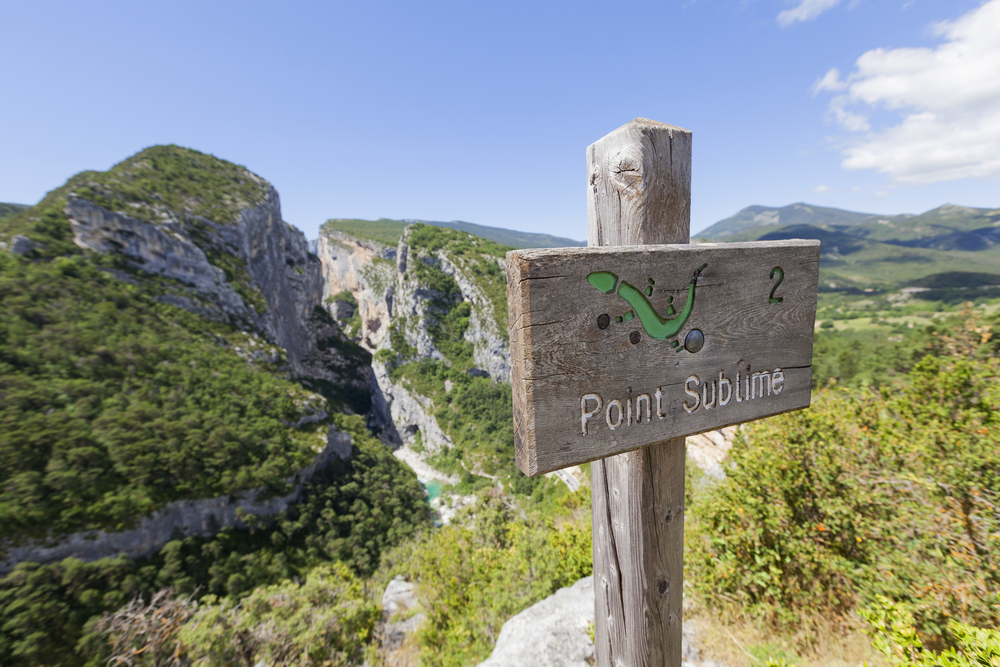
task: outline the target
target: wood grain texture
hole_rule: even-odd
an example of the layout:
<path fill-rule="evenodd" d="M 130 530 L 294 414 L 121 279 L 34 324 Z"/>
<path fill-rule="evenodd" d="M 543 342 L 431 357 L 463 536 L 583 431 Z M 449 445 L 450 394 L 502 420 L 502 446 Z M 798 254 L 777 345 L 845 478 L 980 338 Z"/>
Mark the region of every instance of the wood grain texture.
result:
<path fill-rule="evenodd" d="M 806 240 L 745 243 L 550 249 L 511 251 L 507 258 L 516 455 L 519 467 L 529 476 L 660 442 L 809 406 L 812 348 L 819 262 L 819 241 Z M 689 297 L 693 271 L 703 266 L 694 289 L 694 306 L 676 336 L 661 341 L 651 337 L 638 317 L 618 323 L 615 318 L 638 310 L 618 293 L 604 294 L 587 281 L 588 274 L 611 271 L 619 280 L 652 292 L 646 299 L 655 311 L 665 315 L 671 305 L 680 313 Z M 694 329 L 703 333 L 705 345 L 694 354 L 683 349 L 684 338 Z"/>
<path fill-rule="evenodd" d="M 640 667 L 665 665 L 680 667 L 683 589 L 683 547 L 685 447 L 683 438 L 593 462 L 591 469 L 595 595 L 595 633 L 596 665 L 604 667 L 623 665 Z"/>
<path fill-rule="evenodd" d="M 588 245 L 592 247 L 648 244 L 688 243 L 690 228 L 690 197 L 692 134 L 689 130 L 638 117 L 588 147 Z"/>
<path fill-rule="evenodd" d="M 597 460 L 592 465 L 592 515 L 595 592 L 595 655 L 598 667 L 645 667 L 655 665 L 681 667 L 682 627 L 684 439 L 676 439 L 635 451 Z M 690 230 L 691 132 L 645 119 L 636 119 L 588 148 L 588 245 L 592 247 L 688 243 Z M 536 442 L 533 419 L 526 434 Z M 533 381 L 525 396 L 534 401 Z"/>

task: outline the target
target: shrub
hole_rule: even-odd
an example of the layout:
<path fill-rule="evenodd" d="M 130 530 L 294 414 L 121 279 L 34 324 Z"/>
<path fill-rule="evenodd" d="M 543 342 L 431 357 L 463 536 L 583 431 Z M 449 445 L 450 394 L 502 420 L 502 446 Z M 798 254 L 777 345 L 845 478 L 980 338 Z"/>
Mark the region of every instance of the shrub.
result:
<path fill-rule="evenodd" d="M 778 623 L 796 625 L 811 615 L 844 615 L 880 594 L 910 605 L 918 631 L 948 640 L 948 620 L 955 618 L 986 625 L 1000 621 L 1000 609 L 988 603 L 989 592 L 1000 588 L 1000 366 L 996 357 L 979 357 L 978 349 L 990 339 L 986 330 L 970 317 L 968 324 L 949 335 L 942 335 L 910 374 L 908 386 L 896 391 L 818 391 L 810 409 L 758 422 L 735 443 L 727 480 L 709 489 L 692 509 L 693 523 L 688 533 L 689 564 L 694 584 L 710 603 Z"/>

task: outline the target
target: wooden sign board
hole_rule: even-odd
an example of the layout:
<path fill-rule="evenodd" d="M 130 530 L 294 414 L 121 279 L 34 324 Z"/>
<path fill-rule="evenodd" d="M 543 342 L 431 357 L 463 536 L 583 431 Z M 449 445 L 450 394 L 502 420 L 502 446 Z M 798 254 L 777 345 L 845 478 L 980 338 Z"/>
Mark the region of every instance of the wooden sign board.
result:
<path fill-rule="evenodd" d="M 535 475 L 668 440 L 806 407 L 810 404 L 811 364 L 820 249 L 818 240 L 792 240 L 771 242 L 518 250 L 506 254 L 516 461 L 526 475 Z"/>

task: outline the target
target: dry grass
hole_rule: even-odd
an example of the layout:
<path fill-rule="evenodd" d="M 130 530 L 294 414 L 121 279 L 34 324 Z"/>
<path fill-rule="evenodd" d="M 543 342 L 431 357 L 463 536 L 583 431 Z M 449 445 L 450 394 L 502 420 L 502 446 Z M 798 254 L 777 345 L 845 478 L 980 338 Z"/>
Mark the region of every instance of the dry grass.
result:
<path fill-rule="evenodd" d="M 732 667 L 765 667 L 768 658 L 785 659 L 788 663 L 802 667 L 858 667 L 864 663 L 871 667 L 888 667 L 884 657 L 873 648 L 869 639 L 863 631 L 861 619 L 835 620 L 817 617 L 808 620 L 798 632 L 780 632 L 733 613 L 710 611 L 701 607 L 685 610 L 685 623 L 691 623 L 697 626 L 698 643 L 702 661 L 710 660 Z"/>

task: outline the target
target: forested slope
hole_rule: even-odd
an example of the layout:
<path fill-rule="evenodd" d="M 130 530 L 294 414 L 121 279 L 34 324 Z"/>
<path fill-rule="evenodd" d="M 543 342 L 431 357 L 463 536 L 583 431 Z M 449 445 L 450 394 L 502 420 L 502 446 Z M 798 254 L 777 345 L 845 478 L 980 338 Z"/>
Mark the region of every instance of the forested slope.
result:
<path fill-rule="evenodd" d="M 104 644 L 86 639 L 102 613 L 118 608 L 137 593 L 151 594 L 165 585 L 183 594 L 243 595 L 335 559 L 364 574 L 377 566 L 381 552 L 430 522 L 425 496 L 414 475 L 368 434 L 361 416 L 369 411 L 370 354 L 344 336 L 322 305 L 323 282 L 318 257 L 309 253 L 303 234 L 282 220 L 278 194 L 267 181 L 240 166 L 190 149 L 156 145 L 106 171 L 79 173 L 34 206 L 0 219 L 0 365 L 0 547 L 61 543 L 73 532 L 87 549 L 136 526 L 169 504 L 205 499 L 237 508 L 234 526 L 207 523 L 191 536 L 168 528 L 153 537 L 151 557 L 134 561 L 124 557 L 21 564 L 0 580 L 0 661 L 4 664 L 81 664 L 106 654 Z M 283 496 L 306 480 L 297 474 L 333 452 L 333 462 L 304 484 L 298 503 L 277 517 L 241 516 L 238 503 L 248 489 L 264 498 Z M 354 444 L 342 451 L 345 430 Z"/>

